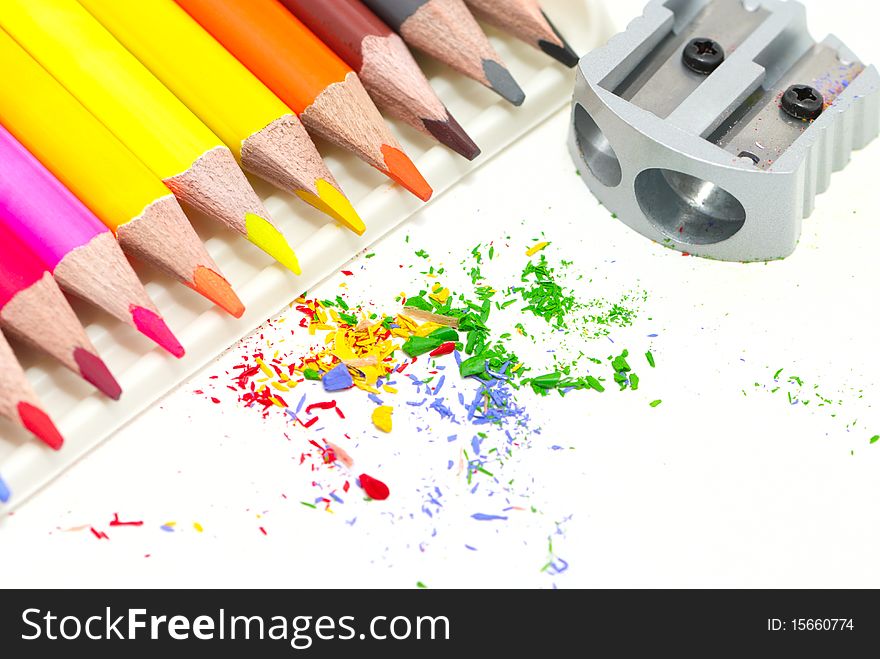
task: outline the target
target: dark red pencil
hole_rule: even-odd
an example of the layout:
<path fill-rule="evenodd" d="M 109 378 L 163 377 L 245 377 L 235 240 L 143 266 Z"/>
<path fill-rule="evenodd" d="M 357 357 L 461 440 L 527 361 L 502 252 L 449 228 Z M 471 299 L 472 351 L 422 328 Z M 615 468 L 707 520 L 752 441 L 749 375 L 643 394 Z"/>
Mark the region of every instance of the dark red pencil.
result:
<path fill-rule="evenodd" d="M 471 161 L 480 154 L 480 149 L 452 116 L 433 90 L 403 41 L 359 0 L 281 0 L 283 4 L 356 71 L 370 94 L 380 109 L 439 141 Z"/>

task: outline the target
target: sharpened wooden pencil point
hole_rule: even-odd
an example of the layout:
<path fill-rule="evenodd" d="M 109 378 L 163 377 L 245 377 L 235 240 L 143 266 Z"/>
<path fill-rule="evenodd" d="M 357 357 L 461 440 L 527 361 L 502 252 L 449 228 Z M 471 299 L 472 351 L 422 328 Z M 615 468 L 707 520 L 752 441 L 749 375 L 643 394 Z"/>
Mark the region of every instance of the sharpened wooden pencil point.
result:
<path fill-rule="evenodd" d="M 411 46 L 428 54 L 496 92 L 515 105 L 521 105 L 526 96 L 462 0 L 362 0 Z"/>
<path fill-rule="evenodd" d="M 76 0 L 5 0 L 0 16 L 0 26 L 72 94 L 171 189 L 178 199 L 246 236 L 246 213 L 253 213 L 268 220 L 269 216 L 226 145 Z"/>
<path fill-rule="evenodd" d="M 116 0 L 78 0 L 98 20 L 223 141 L 240 161 L 244 169 L 286 192 L 317 194 L 314 182 L 323 178 L 339 188 L 301 123 L 292 110 L 180 7 L 171 0 L 147 0 L 136 3 L 120 3 Z"/>
<path fill-rule="evenodd" d="M 433 191 L 386 126 L 375 106 L 372 102 L 357 75 L 353 71 L 348 73 L 342 82 L 335 83 L 326 88 L 302 115 L 303 124 L 332 142 L 355 153 L 421 199 L 426 201 L 432 196 Z M 351 129 L 352 125 L 357 126 L 356 130 Z"/>
<path fill-rule="evenodd" d="M 0 320 L 5 330 L 37 349 L 47 353 L 110 397 L 118 399 L 121 392 L 118 384 L 100 359 L 82 327 L 57 284 L 49 273 L 44 271 L 41 276 L 9 298 L 0 311 Z M 7 250 L 12 243 L 8 236 L 2 240 Z M 0 264 L 8 267 L 10 263 L 1 263 L 5 259 L 0 258 Z M 16 249 L 21 256 L 26 248 Z M 3 297 L 8 297 L 9 291 L 4 291 Z M 9 282 L 1 282 L 5 287 Z"/>
<path fill-rule="evenodd" d="M 86 244 L 70 253 L 56 268 L 55 277 L 64 290 L 92 302 L 134 328 L 173 354 L 182 350 L 179 343 L 164 323 L 151 299 L 147 295 L 117 242 L 109 231 L 105 231 Z M 144 323 L 145 313 L 150 313 L 155 320 Z M 133 309 L 141 310 L 139 318 L 133 313 Z M 165 329 L 159 332 L 159 323 Z"/>
<path fill-rule="evenodd" d="M 250 186 L 229 149 L 225 147 L 217 147 L 204 154 L 186 171 L 165 181 L 180 200 L 201 212 L 221 221 L 229 228 L 239 233 L 290 269 L 299 274 L 295 256 L 284 238 L 268 218 L 269 214 L 262 202 Z"/>
<path fill-rule="evenodd" d="M 5 75 L 8 85 L 0 85 L 0 122 L 108 227 L 115 233 L 124 251 L 191 287 L 194 270 L 200 265 L 217 269 L 171 192 L 153 172 L 127 148 L 67 90 L 10 37 L 0 29 L 0 58 L 7 66 Z M 52 108 L 51 115 L 44 108 Z"/>
<path fill-rule="evenodd" d="M 99 307 L 126 323 L 134 326 L 128 310 L 133 306 L 148 308 L 158 314 L 155 307 L 108 228 L 32 154 L 4 128 L 0 126 L 0 222 L 29 247 L 55 277 L 63 289 Z"/>
<path fill-rule="evenodd" d="M 233 310 L 241 306 L 237 297 L 220 274 L 215 275 L 229 291 L 217 297 L 213 293 L 209 295 L 195 284 L 196 273 L 200 268 L 219 274 L 219 270 L 190 224 L 174 196 L 169 194 L 146 207 L 141 215 L 119 227 L 117 238 L 126 252 L 155 266 L 165 273 L 198 292 L 225 309 L 230 299 L 236 300 L 232 304 Z"/>
<path fill-rule="evenodd" d="M 450 114 L 430 85 L 402 39 L 389 28 L 359 0 L 326 0 L 320 3 L 309 0 L 281 0 L 283 4 L 300 20 L 330 47 L 357 73 L 370 95 L 382 111 L 403 121 L 417 130 L 435 139 L 472 161 L 481 151 Z"/>
<path fill-rule="evenodd" d="M 4 335 L 0 331 L 0 415 L 25 428 L 54 450 L 60 449 L 64 440 L 51 420 L 43 411 L 34 392 Z"/>
<path fill-rule="evenodd" d="M 291 192 L 313 207 L 335 219 L 359 235 L 365 231 L 365 225 L 318 154 L 304 126 L 295 115 L 285 115 L 257 133 L 251 136 L 242 143 L 242 163 L 244 168 L 285 191 Z"/>
<path fill-rule="evenodd" d="M 578 56 L 540 7 L 538 0 L 465 0 L 468 6 L 478 18 L 507 32 L 545 53 L 571 69 L 580 61 Z"/>
<path fill-rule="evenodd" d="M 354 153 L 374 167 L 387 174 L 382 147 L 386 145 L 402 150 L 353 70 L 303 24 L 275 0 L 226 0 L 219 4 L 210 0 L 177 0 L 180 5 L 298 114 L 303 123 L 310 132 Z"/>

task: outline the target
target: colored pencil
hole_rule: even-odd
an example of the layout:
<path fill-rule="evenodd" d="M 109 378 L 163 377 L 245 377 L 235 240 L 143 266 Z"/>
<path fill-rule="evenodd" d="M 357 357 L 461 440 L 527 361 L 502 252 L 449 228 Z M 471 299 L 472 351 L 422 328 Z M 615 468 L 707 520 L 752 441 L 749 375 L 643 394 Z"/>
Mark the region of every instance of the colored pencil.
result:
<path fill-rule="evenodd" d="M 11 497 L 11 492 L 4 480 L 0 476 L 0 502 L 7 503 Z"/>
<path fill-rule="evenodd" d="M 0 415 L 29 431 L 54 450 L 59 450 L 63 444 L 63 438 L 48 415 L 45 413 L 4 335 L 0 331 Z"/>
<path fill-rule="evenodd" d="M 0 125 L 0 222 L 32 250 L 54 276 L 63 289 L 92 303 L 135 328 L 178 358 L 184 356 L 184 350 L 167 326 L 109 230 L 31 154 L 4 128 Z"/>
<path fill-rule="evenodd" d="M 393 29 L 400 34 L 409 45 L 430 55 L 491 89 L 515 105 L 520 106 L 526 98 L 524 93 L 462 0 L 364 0 L 365 4 Z"/>
<path fill-rule="evenodd" d="M 429 200 L 433 191 L 391 133 L 355 72 L 289 12 L 275 0 L 176 0 L 182 7 L 289 106 L 295 110 L 310 131 L 354 153 L 423 200 Z"/>
<path fill-rule="evenodd" d="M 0 223 L 0 325 L 4 330 L 56 359 L 111 398 L 118 399 L 121 394 L 121 388 L 95 350 L 69 304 L 51 275 L 31 250 Z"/>
<path fill-rule="evenodd" d="M 538 0 L 464 0 L 476 17 L 508 33 L 542 51 L 546 54 L 571 68 L 575 67 L 579 61 L 579 57 L 543 11 Z"/>
<path fill-rule="evenodd" d="M 480 153 L 480 149 L 452 116 L 433 90 L 402 39 L 391 30 L 359 0 L 280 0 L 290 11 L 340 56 L 358 75 L 380 110 L 403 121 L 423 133 L 441 142 L 469 160 L 475 159 Z"/>
<path fill-rule="evenodd" d="M 4 62 L 4 84 L 0 86 L 0 122 L 110 229 L 115 232 L 124 251 L 150 264 L 195 290 L 237 317 L 243 315 L 244 307 L 207 252 L 170 190 L 135 156 L 7 34 L 0 29 L 0 61 Z"/>
<path fill-rule="evenodd" d="M 266 210 L 239 167 L 228 147 L 189 110 L 75 0 L 3 0 L 0 16 L 0 26 L 40 63 L 164 182 L 181 201 L 215 219 L 244 236 L 296 273 L 300 272 L 296 257 L 284 237 L 273 225 Z"/>
<path fill-rule="evenodd" d="M 171 0 L 140 0 L 134 3 L 120 3 L 116 0 L 80 0 L 81 4 L 97 19 L 138 59 L 225 142 L 245 169 L 287 192 L 292 192 L 314 207 L 327 214 L 360 235 L 365 231 L 365 226 L 331 174 L 295 113 L 240 63 L 182 9 Z"/>

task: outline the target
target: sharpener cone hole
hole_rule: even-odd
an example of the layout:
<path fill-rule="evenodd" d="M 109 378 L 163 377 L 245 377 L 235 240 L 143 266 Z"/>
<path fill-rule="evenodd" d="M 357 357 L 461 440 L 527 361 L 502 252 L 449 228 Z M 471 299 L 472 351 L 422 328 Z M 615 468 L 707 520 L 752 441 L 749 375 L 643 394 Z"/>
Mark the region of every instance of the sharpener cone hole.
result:
<path fill-rule="evenodd" d="M 574 126 L 579 148 L 583 158 L 594 177 L 607 187 L 616 187 L 621 183 L 622 175 L 620 163 L 612 147 L 599 127 L 582 105 L 576 104 L 574 114 Z"/>
<path fill-rule="evenodd" d="M 737 198 L 717 185 L 693 176 L 667 169 L 649 169 L 640 173 L 635 181 L 635 195 L 643 212 L 656 228 L 678 242 L 693 245 L 711 245 L 727 240 L 739 232 L 745 224 L 746 210 Z"/>

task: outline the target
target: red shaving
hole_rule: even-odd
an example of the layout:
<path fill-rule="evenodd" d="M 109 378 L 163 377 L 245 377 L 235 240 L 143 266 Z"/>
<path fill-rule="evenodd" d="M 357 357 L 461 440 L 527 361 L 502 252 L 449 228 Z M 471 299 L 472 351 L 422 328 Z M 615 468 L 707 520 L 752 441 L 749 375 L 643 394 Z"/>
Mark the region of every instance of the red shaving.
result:
<path fill-rule="evenodd" d="M 304 429 L 305 428 L 309 428 L 313 425 L 318 421 L 319 417 L 315 416 L 307 422 L 303 424 Z"/>
<path fill-rule="evenodd" d="M 118 513 L 114 513 L 114 519 L 108 525 L 112 527 L 129 526 L 143 526 L 144 522 L 142 521 L 120 521 Z"/>
<path fill-rule="evenodd" d="M 109 537 L 103 532 L 97 531 L 94 527 L 90 527 L 90 530 L 95 537 L 100 540 L 101 539 L 105 539 L 109 540 Z"/>
<path fill-rule="evenodd" d="M 342 270 L 344 271 L 341 271 L 343 275 L 348 276 L 353 276 L 353 274 L 352 272 L 347 270 Z"/>
<path fill-rule="evenodd" d="M 328 401 L 326 402 L 315 403 L 306 407 L 306 413 L 311 414 L 313 409 L 318 409 L 325 410 L 332 409 L 336 407 L 336 401 Z"/>
<path fill-rule="evenodd" d="M 437 348 L 434 351 L 430 352 L 430 356 L 435 357 L 447 355 L 451 354 L 455 349 L 456 344 L 453 342 L 445 342 Z"/>
<path fill-rule="evenodd" d="M 390 491 L 387 485 L 381 481 L 366 474 L 361 474 L 359 478 L 361 486 L 369 498 L 376 500 L 386 500 L 390 495 Z"/>

